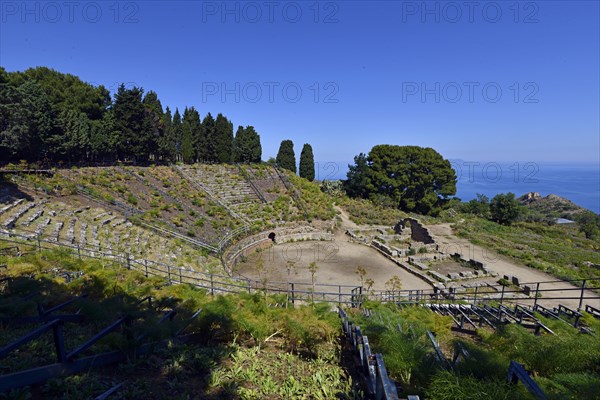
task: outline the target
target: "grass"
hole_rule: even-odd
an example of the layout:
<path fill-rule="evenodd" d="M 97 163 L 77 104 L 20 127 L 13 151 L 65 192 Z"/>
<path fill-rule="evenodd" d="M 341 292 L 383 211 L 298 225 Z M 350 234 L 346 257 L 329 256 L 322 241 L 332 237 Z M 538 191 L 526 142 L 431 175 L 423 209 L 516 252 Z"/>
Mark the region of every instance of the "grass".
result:
<path fill-rule="evenodd" d="M 300 193 L 301 200 L 306 210 L 308 220 L 310 221 L 316 219 L 324 221 L 330 220 L 337 215 L 336 211 L 334 208 L 334 198 L 322 192 L 318 183 L 309 181 L 299 177 L 288 171 L 284 171 L 292 184 Z"/>
<path fill-rule="evenodd" d="M 357 313 L 351 316 L 352 321 L 361 327 L 363 334 L 367 335 L 373 352 L 382 352 L 389 375 L 400 382 L 403 388 L 401 395 L 418 394 L 430 399 L 533 399 L 522 385 L 507 385 L 505 381 L 510 361 L 514 360 L 523 364 L 550 399 L 566 399 L 577 398 L 600 399 L 600 348 L 597 336 L 582 334 L 574 328 L 558 320 L 549 320 L 537 315 L 543 322 L 559 335 L 535 336 L 520 325 L 509 324 L 495 331 L 486 328 L 478 331 L 476 337 L 456 336 L 450 330 L 451 320 L 421 307 L 399 307 L 395 305 L 367 302 L 365 306 L 373 310 L 375 315 L 367 318 Z M 446 358 L 451 358 L 455 344 L 460 342 L 469 352 L 470 358 L 461 362 L 455 369 L 448 371 L 441 368 L 433 359 L 433 348 L 425 333 L 426 329 L 433 332 Z M 600 321 L 586 313 L 582 322 L 595 331 L 600 333 Z"/>
<path fill-rule="evenodd" d="M 408 216 L 406 213 L 394 208 L 377 205 L 368 200 L 362 199 L 352 199 L 345 197 L 339 200 L 341 206 L 347 211 L 352 221 L 358 224 L 365 225 L 382 225 L 389 226 L 393 225 L 402 219 Z"/>
<path fill-rule="evenodd" d="M 118 398 L 129 399 L 150 398 L 157 399 L 190 398 L 209 399 L 252 398 L 321 399 L 354 397 L 352 381 L 339 364 L 341 347 L 338 338 L 341 322 L 326 304 L 291 308 L 272 307 L 276 303 L 284 303 L 284 298 L 265 296 L 261 293 L 211 297 L 204 291 L 185 284 L 167 286 L 162 278 L 147 278 L 135 271 L 130 271 L 106 260 L 81 261 L 64 251 L 45 251 L 19 258 L 1 257 L 0 262 L 9 265 L 6 274 L 12 278 L 0 288 L 0 317 L 35 315 L 37 300 L 45 301 L 47 306 L 55 305 L 81 293 L 89 293 L 89 297 L 64 310 L 71 313 L 80 308 L 82 315 L 94 318 L 81 325 L 65 325 L 66 348 L 72 349 L 124 313 L 134 315 L 135 336 L 145 331 L 151 340 L 165 339 L 195 310 L 202 307 L 202 312 L 185 333 L 196 334 L 188 344 L 173 342 L 145 357 L 131 357 L 126 363 L 50 380 L 41 385 L 19 389 L 7 394 L 8 398 L 83 399 L 95 397 L 119 382 L 126 383 L 117 393 Z M 44 335 L 2 361 L 10 372 L 54 362 L 52 335 Z M 162 312 L 137 304 L 135 300 L 151 295 L 156 309 L 174 308 L 179 312 L 172 324 L 157 328 L 156 321 Z M 133 345 L 115 333 L 93 347 L 86 354 L 129 348 Z M 0 332 L 0 342 L 9 343 L 36 326 L 14 327 L 6 324 Z M 83 272 L 83 276 L 68 283 L 55 273 L 56 269 Z M 29 300 L 16 301 L 32 291 L 40 291 L 39 297 Z"/>
<path fill-rule="evenodd" d="M 558 225 L 549 226 L 541 223 L 520 222 L 510 226 L 505 226 L 480 218 L 469 216 L 465 216 L 462 222 L 454 224 L 453 228 L 458 235 L 468 239 L 473 243 L 494 250 L 500 254 L 511 258 L 530 267 L 538 269 L 551 274 L 561 279 L 586 279 L 599 276 L 600 272 L 597 268 L 587 265 L 586 262 L 600 264 L 600 241 L 588 239 L 574 226 Z M 600 285 L 600 280 L 589 283 L 596 286 Z"/>

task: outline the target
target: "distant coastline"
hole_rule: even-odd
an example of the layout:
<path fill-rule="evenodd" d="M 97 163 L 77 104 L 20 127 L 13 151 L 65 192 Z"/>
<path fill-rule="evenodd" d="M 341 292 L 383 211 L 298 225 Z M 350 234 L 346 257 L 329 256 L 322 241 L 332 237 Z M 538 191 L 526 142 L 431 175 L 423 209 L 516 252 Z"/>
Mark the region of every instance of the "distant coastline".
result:
<path fill-rule="evenodd" d="M 554 194 L 570 200 L 580 206 L 600 214 L 600 165 L 596 163 L 523 162 L 470 162 L 462 160 L 450 160 L 457 173 L 457 196 L 464 201 L 473 200 L 478 192 L 492 198 L 497 193 L 513 192 L 517 197 L 529 192 L 537 192 L 544 196 Z M 349 161 L 319 161 L 317 165 L 317 179 L 321 180 L 346 179 Z"/>

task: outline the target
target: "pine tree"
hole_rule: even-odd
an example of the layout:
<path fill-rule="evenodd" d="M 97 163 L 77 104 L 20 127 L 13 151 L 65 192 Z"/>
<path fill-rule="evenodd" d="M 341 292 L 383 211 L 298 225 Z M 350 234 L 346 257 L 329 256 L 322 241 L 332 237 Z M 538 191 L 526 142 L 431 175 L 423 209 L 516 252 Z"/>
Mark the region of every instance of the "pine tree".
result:
<path fill-rule="evenodd" d="M 226 117 L 219 113 L 215 121 L 215 128 L 213 137 L 217 162 L 228 163 L 232 161 L 233 139 L 233 125 Z"/>
<path fill-rule="evenodd" d="M 423 215 L 436 215 L 447 205 L 450 197 L 456 193 L 456 174 L 449 161 L 445 159 L 433 149 L 414 146 L 377 145 L 372 148 L 367 157 L 363 153 L 355 158 L 356 166 L 350 166 L 347 184 L 348 194 L 368 197 L 381 203 L 394 205 L 404 211 L 419 213 Z"/>
<path fill-rule="evenodd" d="M 253 126 L 248 126 L 245 128 L 239 126 L 234 140 L 233 149 L 233 162 L 253 163 L 257 163 L 261 161 L 262 151 L 260 140 L 260 136 L 256 132 Z"/>
<path fill-rule="evenodd" d="M 120 139 L 120 133 L 116 128 L 113 110 L 108 110 L 104 114 L 102 120 L 98 121 L 91 121 L 90 146 L 92 159 L 97 161 L 102 160 L 113 160 L 117 158 L 117 152 Z"/>
<path fill-rule="evenodd" d="M 34 160 L 48 153 L 48 147 L 43 145 L 54 132 L 55 118 L 51 103 L 41 86 L 34 81 L 26 81 L 17 87 L 4 84 L 0 85 L 0 160 L 17 160 L 21 159 Z"/>
<path fill-rule="evenodd" d="M 284 168 L 293 172 L 296 173 L 296 160 L 294 151 L 293 146 L 293 142 L 290 140 L 283 140 L 280 145 L 280 147 L 276 159 L 276 163 L 279 167 Z"/>
<path fill-rule="evenodd" d="M 87 153 L 90 149 L 90 122 L 84 113 L 73 110 L 63 110 L 58 118 L 58 124 L 57 135 L 53 136 L 47 144 L 51 153 L 57 159 L 65 159 L 71 161 L 78 161 L 84 159 Z"/>
<path fill-rule="evenodd" d="M 304 178 L 310 181 L 313 181 L 315 177 L 315 169 L 314 158 L 312 149 L 311 145 L 307 143 L 303 146 L 300 157 L 299 172 L 300 177 Z"/>
<path fill-rule="evenodd" d="M 143 161 L 148 159 L 151 148 L 151 137 L 145 125 L 145 109 L 142 101 L 143 89 L 135 87 L 131 89 L 126 89 L 123 83 L 121 84 L 116 95 L 113 108 L 117 129 L 122 133 L 120 150 L 125 158 L 131 158 L 135 161 Z"/>

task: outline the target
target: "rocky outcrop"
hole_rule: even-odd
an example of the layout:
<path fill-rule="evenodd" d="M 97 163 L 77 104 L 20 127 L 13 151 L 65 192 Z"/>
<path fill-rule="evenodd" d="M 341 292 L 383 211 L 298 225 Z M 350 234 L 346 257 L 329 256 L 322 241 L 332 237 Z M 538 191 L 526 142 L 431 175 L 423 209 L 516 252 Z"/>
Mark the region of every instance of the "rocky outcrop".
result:
<path fill-rule="evenodd" d="M 518 201 L 522 204 L 548 217 L 555 217 L 557 216 L 568 217 L 582 212 L 586 210 L 569 200 L 560 196 L 554 194 L 550 194 L 544 197 L 539 192 L 529 192 L 519 197 Z"/>

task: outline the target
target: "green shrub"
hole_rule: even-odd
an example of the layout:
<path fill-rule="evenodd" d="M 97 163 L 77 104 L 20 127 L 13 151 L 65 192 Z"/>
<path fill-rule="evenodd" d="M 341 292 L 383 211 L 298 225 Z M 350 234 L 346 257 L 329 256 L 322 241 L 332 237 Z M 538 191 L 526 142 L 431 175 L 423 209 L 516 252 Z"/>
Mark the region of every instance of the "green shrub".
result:
<path fill-rule="evenodd" d="M 127 197 L 127 201 L 131 204 L 133 205 L 137 205 L 138 204 L 138 200 L 132 193 L 128 193 Z"/>

